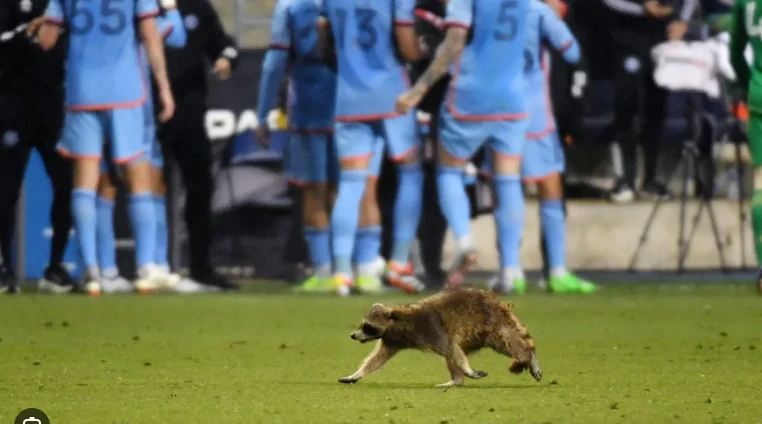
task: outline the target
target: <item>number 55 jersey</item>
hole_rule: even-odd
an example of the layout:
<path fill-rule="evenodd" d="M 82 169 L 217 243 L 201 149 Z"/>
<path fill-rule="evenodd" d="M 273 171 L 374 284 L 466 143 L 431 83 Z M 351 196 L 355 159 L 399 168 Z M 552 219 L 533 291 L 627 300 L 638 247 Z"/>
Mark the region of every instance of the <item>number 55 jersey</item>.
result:
<path fill-rule="evenodd" d="M 66 107 L 67 111 L 59 151 L 66 156 L 96 159 L 101 157 L 104 140 L 109 140 L 114 162 L 123 163 L 141 157 L 144 150 L 144 116 L 142 106 L 147 97 L 147 83 L 140 63 L 136 24 L 140 19 L 156 17 L 160 11 L 155 0 L 51 0 L 45 14 L 45 22 L 63 26 L 69 31 L 69 48 L 65 79 Z"/>

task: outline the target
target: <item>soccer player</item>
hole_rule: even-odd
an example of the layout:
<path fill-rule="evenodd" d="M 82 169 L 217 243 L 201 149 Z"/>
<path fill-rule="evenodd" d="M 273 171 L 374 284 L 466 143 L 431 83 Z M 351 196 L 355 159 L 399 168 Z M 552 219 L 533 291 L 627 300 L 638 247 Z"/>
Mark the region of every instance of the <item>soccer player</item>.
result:
<path fill-rule="evenodd" d="M 352 256 L 361 200 L 365 191 L 370 161 L 379 139 L 383 140 L 388 153 L 399 165 L 399 188 L 393 214 L 394 244 L 387 273 L 389 284 L 409 292 L 419 291 L 421 284 L 413 275 L 409 259 L 409 251 L 417 230 L 421 209 L 422 174 L 415 118 L 411 110 L 399 115 L 394 109 L 395 97 L 404 91 L 407 85 L 403 61 L 416 61 L 420 55 L 417 38 L 413 26 L 414 1 L 410 0 L 395 0 L 393 4 L 354 0 L 327 0 L 321 5 L 323 18 L 319 23 L 321 45 L 327 45 L 330 32 L 335 44 L 338 73 L 337 93 L 335 107 L 335 140 L 341 168 L 337 197 L 331 219 L 334 276 L 331 286 L 341 294 L 346 294 L 354 284 L 352 269 Z M 357 279 L 358 289 L 376 291 L 377 287 L 364 287 L 365 279 Z"/>
<path fill-rule="evenodd" d="M 155 0 L 132 0 L 120 2 L 87 2 L 68 0 L 51 0 L 38 36 L 40 46 L 47 51 L 57 43 L 62 24 L 69 30 L 69 52 L 66 73 L 66 115 L 59 151 L 75 161 L 72 207 L 81 252 L 85 265 L 85 291 L 92 295 L 100 295 L 100 272 L 97 259 L 97 240 L 96 195 L 104 140 L 108 141 L 114 162 L 122 165 L 130 187 L 129 210 L 136 241 L 136 259 L 139 279 L 135 282 L 138 290 L 150 290 L 165 283 L 165 278 L 154 265 L 156 226 L 149 165 L 145 157 L 144 116 L 143 105 L 148 94 L 140 64 L 137 38 L 139 34 L 146 49 L 156 83 L 162 108 L 160 119 L 165 122 L 174 114 L 174 102 L 168 81 L 161 36 L 154 18 L 159 11 Z"/>
<path fill-rule="evenodd" d="M 530 0 L 481 1 L 477 0 L 451 0 L 447 5 L 446 36 L 431 64 L 412 89 L 400 96 L 397 101 L 397 110 L 403 114 L 417 105 L 428 90 L 451 69 L 453 77 L 441 114 L 438 186 L 440 206 L 456 239 L 458 256 L 447 280 L 450 285 L 461 285 L 463 274 L 478 260 L 470 235 L 470 208 L 463 181 L 464 167 L 477 150 L 486 144 L 494 151 L 493 167 L 498 206 L 495 212 L 501 267 L 501 279 L 509 279 L 505 284 L 522 276 L 519 260 L 519 247 L 524 218 L 524 202 L 520 178 L 520 161 L 528 125 L 528 111 L 524 86 L 524 46 Z"/>
<path fill-rule="evenodd" d="M 287 69 L 290 75 L 290 91 L 288 120 L 291 133 L 288 140 L 286 172 L 290 182 L 301 188 L 303 196 L 303 213 L 304 231 L 314 271 L 312 276 L 299 286 L 300 291 L 311 292 L 330 291 L 331 261 L 329 227 L 330 194 L 329 187 L 330 179 L 335 177 L 337 170 L 333 141 L 333 110 L 336 88 L 336 75 L 321 62 L 318 43 L 316 22 L 320 13 L 315 0 L 279 0 L 276 4 L 272 21 L 270 45 L 264 59 L 257 109 L 259 123 L 257 133 L 260 142 L 267 145 L 270 137 L 266 116 L 275 106 L 277 93 Z"/>
<path fill-rule="evenodd" d="M 566 267 L 566 231 L 561 174 L 564 170 L 564 157 L 553 116 L 548 83 L 549 73 L 549 56 L 543 46 L 549 46 L 559 51 L 567 62 L 575 65 L 580 59 L 580 50 L 577 41 L 567 26 L 550 5 L 538 0 L 532 0 L 530 5 L 524 59 L 525 85 L 529 114 L 529 127 L 523 152 L 521 172 L 524 181 L 537 183 L 540 202 L 540 221 L 546 248 L 549 273 L 549 288 L 552 292 L 561 293 L 578 292 L 589 293 L 595 291 L 595 286 L 569 272 Z M 498 275 L 487 284 L 495 291 L 521 294 L 526 291 L 527 284 L 523 273 L 515 277 Z"/>
<path fill-rule="evenodd" d="M 154 259 L 159 271 L 167 275 L 168 286 L 181 291 L 198 291 L 199 287 L 188 280 L 182 285 L 177 284 L 182 280 L 178 275 L 171 273 L 168 261 L 168 234 L 166 200 L 166 188 L 162 174 L 163 160 L 160 146 L 156 137 L 155 120 L 152 91 L 147 89 L 148 98 L 144 105 L 146 156 L 150 158 L 153 199 L 156 216 L 156 239 Z M 101 287 L 104 293 L 132 292 L 134 288 L 130 282 L 120 276 L 117 268 L 113 216 L 117 191 L 108 174 L 107 160 L 101 159 L 101 175 L 98 188 L 97 209 L 97 236 L 98 260 L 101 271 Z M 159 30 L 168 46 L 181 47 L 185 46 L 186 36 L 183 20 L 177 8 L 174 0 L 161 0 L 160 5 L 165 14 L 156 17 Z M 143 71 L 147 81 L 150 76 L 150 69 L 145 48 L 141 47 L 140 52 Z"/>
<path fill-rule="evenodd" d="M 757 278 L 757 288 L 762 293 L 762 0 L 736 0 L 732 10 L 732 23 L 730 47 L 730 58 L 739 84 L 746 94 L 749 112 L 748 127 L 748 141 L 754 168 L 753 184 L 754 188 L 751 205 L 752 222 L 756 251 L 760 268 Z M 751 68 L 744 54 L 748 44 L 752 47 L 753 60 Z"/>

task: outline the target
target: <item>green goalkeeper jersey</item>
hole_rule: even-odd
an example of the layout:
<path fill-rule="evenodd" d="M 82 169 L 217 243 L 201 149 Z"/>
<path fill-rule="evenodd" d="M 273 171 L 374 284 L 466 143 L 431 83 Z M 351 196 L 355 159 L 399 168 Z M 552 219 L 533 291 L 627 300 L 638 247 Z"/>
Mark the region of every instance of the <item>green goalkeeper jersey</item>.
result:
<path fill-rule="evenodd" d="M 762 114 L 762 0 L 736 0 L 732 12 L 732 23 L 730 49 L 730 59 L 738 80 L 738 84 L 748 93 L 748 106 L 750 110 Z M 751 46 L 753 54 L 751 67 L 744 56 L 747 45 Z"/>

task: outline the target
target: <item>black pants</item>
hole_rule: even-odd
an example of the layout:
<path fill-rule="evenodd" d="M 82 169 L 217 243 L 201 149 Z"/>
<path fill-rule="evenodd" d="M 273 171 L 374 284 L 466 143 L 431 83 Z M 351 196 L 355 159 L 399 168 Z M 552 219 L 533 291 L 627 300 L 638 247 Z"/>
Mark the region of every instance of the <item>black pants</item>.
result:
<path fill-rule="evenodd" d="M 46 92 L 22 95 L 0 95 L 0 206 L 0 251 L 3 263 L 11 268 L 11 242 L 15 227 L 15 213 L 26 168 L 32 148 L 36 148 L 40 154 L 53 189 L 53 201 L 50 213 L 53 234 L 49 264 L 54 265 L 60 264 L 67 244 L 72 223 L 71 210 L 71 193 L 73 181 L 72 164 L 57 153 L 55 148 L 60 136 L 63 120 L 63 94 Z"/>
<path fill-rule="evenodd" d="M 190 266 L 191 278 L 203 281 L 211 271 L 209 252 L 212 235 L 211 202 L 213 187 L 211 172 L 212 156 L 210 140 L 203 125 L 204 117 L 177 116 L 169 123 L 161 127 L 159 136 L 165 161 L 165 170 L 172 163 L 177 163 L 186 191 L 186 199 L 184 212 L 190 247 Z"/>
<path fill-rule="evenodd" d="M 654 181 L 660 147 L 666 108 L 667 93 L 656 85 L 653 78 L 654 65 L 650 55 L 651 49 L 663 40 L 662 29 L 639 30 L 616 28 L 592 25 L 586 29 L 583 43 L 588 56 L 590 80 L 613 80 L 615 88 L 615 123 L 616 137 L 622 149 L 626 180 L 633 187 L 636 175 L 636 147 L 639 142 L 643 145 L 645 160 L 645 176 L 644 180 L 646 184 Z"/>

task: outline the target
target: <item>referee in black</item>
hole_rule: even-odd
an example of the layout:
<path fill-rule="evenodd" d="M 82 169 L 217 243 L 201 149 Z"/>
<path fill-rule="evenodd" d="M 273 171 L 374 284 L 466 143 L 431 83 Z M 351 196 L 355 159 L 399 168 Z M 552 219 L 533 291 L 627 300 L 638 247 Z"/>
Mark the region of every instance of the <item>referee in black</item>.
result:
<path fill-rule="evenodd" d="M 580 31 L 579 37 L 586 55 L 590 80 L 614 80 L 615 90 L 615 114 L 616 140 L 622 148 L 625 176 L 618 181 L 612 196 L 613 200 L 627 201 L 633 197 L 636 172 L 636 145 L 642 143 L 645 159 L 644 194 L 654 197 L 666 196 L 666 188 L 655 179 L 664 120 L 666 113 L 666 92 L 655 85 L 653 77 L 652 47 L 667 40 L 679 40 L 684 37 L 688 27 L 687 23 L 696 9 L 697 0 L 596 0 L 578 3 L 580 13 L 575 13 Z M 642 123 L 637 131 L 635 116 L 640 116 Z"/>
<path fill-rule="evenodd" d="M 159 137 L 165 159 L 175 158 L 186 188 L 185 217 L 190 247 L 190 278 L 198 282 L 225 290 L 234 290 L 238 288 L 214 272 L 210 262 L 209 253 L 212 236 L 211 201 L 213 186 L 211 171 L 212 160 L 211 145 L 204 125 L 207 108 L 208 78 L 210 66 L 217 79 L 227 79 L 236 65 L 239 55 L 236 43 L 223 29 L 219 17 L 208 0 L 177 0 L 177 7 L 183 17 L 187 35 L 187 45 L 180 49 L 166 47 L 166 57 L 170 81 L 176 104 L 176 112 L 172 119 L 159 128 Z"/>
<path fill-rule="evenodd" d="M 51 52 L 43 52 L 29 34 L 34 34 L 41 23 L 48 0 L 0 0 L 0 254 L 0 292 L 17 292 L 10 251 L 15 224 L 15 212 L 26 167 L 32 148 L 37 148 L 52 184 L 54 196 L 50 217 L 53 230 L 49 264 L 40 283 L 40 289 L 55 292 L 67 292 L 72 289 L 73 281 L 62 265 L 63 255 L 68 241 L 71 224 L 70 200 L 73 180 L 71 164 L 57 153 L 56 149 L 63 123 L 64 109 L 64 64 L 68 43 L 58 43 Z"/>

